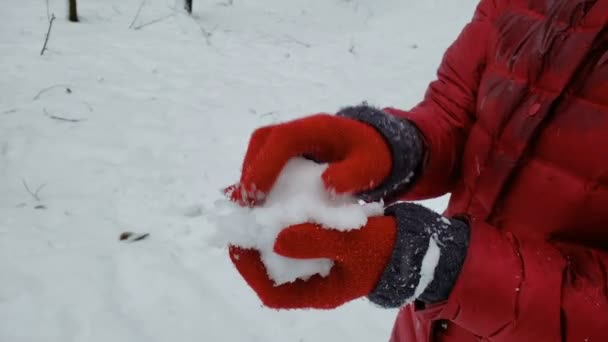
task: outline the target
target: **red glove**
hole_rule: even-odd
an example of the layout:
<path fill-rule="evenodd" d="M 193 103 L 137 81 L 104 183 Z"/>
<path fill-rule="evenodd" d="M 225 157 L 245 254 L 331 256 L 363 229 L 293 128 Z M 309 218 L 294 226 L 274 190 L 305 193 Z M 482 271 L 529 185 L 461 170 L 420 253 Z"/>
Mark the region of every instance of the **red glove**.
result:
<path fill-rule="evenodd" d="M 323 228 L 313 224 L 302 224 L 289 227 L 280 233 L 275 243 L 275 252 L 286 257 L 302 259 L 313 258 L 327 258 L 334 261 L 334 265 L 327 277 L 316 275 L 306 281 L 302 280 L 277 286 L 269 278 L 257 250 L 230 247 L 230 258 L 242 276 L 258 295 L 264 304 L 269 307 L 285 309 L 306 308 L 331 309 L 341 305 L 351 300 L 368 295 L 376 286 L 392 254 L 396 236 L 396 222 L 393 216 L 371 217 L 363 228 L 345 232 Z"/>
<path fill-rule="evenodd" d="M 354 193 L 372 189 L 377 186 L 389 175 L 392 166 L 391 151 L 381 134 L 367 124 L 348 118 L 324 114 L 318 114 L 281 124 L 261 128 L 253 132 L 243 164 L 241 178 L 239 184 L 226 189 L 232 200 L 244 205 L 254 205 L 260 202 L 270 190 L 282 169 L 289 159 L 300 156 L 310 157 L 316 161 L 331 163 L 322 176 L 326 188 L 337 193 Z"/>

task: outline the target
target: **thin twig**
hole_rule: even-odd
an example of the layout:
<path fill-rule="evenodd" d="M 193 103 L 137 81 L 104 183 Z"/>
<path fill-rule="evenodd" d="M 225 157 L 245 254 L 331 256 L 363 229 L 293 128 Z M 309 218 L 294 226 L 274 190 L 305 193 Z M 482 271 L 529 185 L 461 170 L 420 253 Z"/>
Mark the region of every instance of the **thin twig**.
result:
<path fill-rule="evenodd" d="M 217 28 L 218 27 L 216 27 L 211 30 L 207 30 L 199 21 L 198 22 L 194 16 L 191 16 L 192 19 L 199 28 L 205 39 L 207 45 L 210 46 L 212 45 L 211 40 L 211 38 Z"/>
<path fill-rule="evenodd" d="M 49 0 L 46 0 L 46 8 L 47 20 L 50 20 L 49 5 Z"/>
<path fill-rule="evenodd" d="M 357 55 L 355 50 L 355 46 L 353 45 L 351 45 L 348 51 L 350 51 L 348 52 L 355 56 Z"/>
<path fill-rule="evenodd" d="M 133 19 L 130 25 L 129 24 L 129 29 L 132 29 L 135 23 L 139 16 L 142 9 L 146 2 L 146 0 L 142 0 L 134 18 Z"/>
<path fill-rule="evenodd" d="M 218 3 L 219 5 L 224 6 L 226 7 L 231 6 L 234 4 L 234 0 L 227 0 L 226 2 L 222 2 Z"/>
<path fill-rule="evenodd" d="M 46 186 L 46 184 L 42 184 L 34 191 L 32 191 L 29 187 L 27 183 L 23 178 L 22 181 L 22 182 L 26 190 L 36 201 L 40 201 L 40 197 L 38 195 L 41 190 Z"/>
<path fill-rule="evenodd" d="M 86 120 L 84 119 L 79 119 L 67 118 L 49 114 L 45 107 L 44 109 L 43 107 L 43 111 L 45 115 L 51 119 L 57 120 L 60 121 L 76 123 L 79 122 Z"/>
<path fill-rule="evenodd" d="M 277 113 L 273 111 L 265 113 L 264 113 L 258 116 L 261 118 L 269 116 L 273 116 Z"/>
<path fill-rule="evenodd" d="M 150 234 L 148 233 L 144 233 L 137 237 L 132 240 L 134 242 L 143 240 L 150 236 Z"/>
<path fill-rule="evenodd" d="M 44 44 L 40 53 L 41 57 L 46 49 L 47 45 L 49 39 L 52 26 L 54 19 L 55 21 L 55 16 L 56 15 L 52 14 L 49 21 L 49 25 Z"/>
<path fill-rule="evenodd" d="M 34 101 L 39 99 L 42 94 L 46 92 L 55 88 L 62 87 L 69 89 L 69 85 L 61 84 L 58 84 L 54 85 L 44 88 L 37 93 L 33 98 Z"/>
<path fill-rule="evenodd" d="M 172 13 L 167 15 L 153 20 L 133 27 L 133 30 L 138 30 L 150 25 L 160 22 L 174 16 L 174 13 Z"/>
<path fill-rule="evenodd" d="M 65 118 L 53 115 L 49 115 L 49 118 L 56 120 L 62 121 L 75 123 L 83 121 L 85 119 L 77 119 Z"/>
<path fill-rule="evenodd" d="M 284 35 L 284 36 L 287 40 L 299 45 L 303 46 L 307 48 L 310 48 L 311 46 L 311 44 L 301 41 L 289 35 Z"/>
<path fill-rule="evenodd" d="M 11 108 L 13 109 L 9 109 L 1 112 L 1 114 L 9 114 L 17 112 L 17 108 Z"/>
<path fill-rule="evenodd" d="M 93 108 L 92 107 L 88 102 L 84 101 L 83 102 L 87 107 L 89 111 L 89 112 L 93 112 Z"/>
<path fill-rule="evenodd" d="M 198 24 L 199 27 L 205 39 L 206 43 L 208 46 L 212 45 L 211 42 L 211 38 L 215 30 L 214 28 L 212 31 L 210 31 L 206 30 L 201 24 Z"/>

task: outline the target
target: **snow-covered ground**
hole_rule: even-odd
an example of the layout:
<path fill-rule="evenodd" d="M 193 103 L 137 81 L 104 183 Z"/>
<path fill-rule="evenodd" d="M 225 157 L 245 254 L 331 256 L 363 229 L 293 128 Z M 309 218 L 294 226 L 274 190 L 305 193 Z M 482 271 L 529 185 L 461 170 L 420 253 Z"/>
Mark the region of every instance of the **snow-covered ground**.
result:
<path fill-rule="evenodd" d="M 224 250 L 209 247 L 213 228 L 209 217 L 220 188 L 238 179 L 241 160 L 251 131 L 256 127 L 320 111 L 330 111 L 365 100 L 377 105 L 411 106 L 421 99 L 428 81 L 432 79 L 442 53 L 474 11 L 476 0 L 287 0 L 235 0 L 232 5 L 221 0 L 194 0 L 195 12 L 192 18 L 180 11 L 174 0 L 147 0 L 134 24 L 129 28 L 141 2 L 134 0 L 79 0 L 80 24 L 65 21 L 65 0 L 49 0 L 51 12 L 57 16 L 44 57 L 39 55 L 47 28 L 47 12 L 44 0 L 2 1 L 0 27 L 0 342 L 52 341 L 131 342 L 156 341 L 383 341 L 388 337 L 396 311 L 379 309 L 362 299 L 332 311 L 276 311 L 265 309 L 233 268 Z M 129 244 L 117 239 L 125 231 L 151 234 L 147 239 Z M 427 203 L 440 211 L 446 205 L 444 198 Z"/>

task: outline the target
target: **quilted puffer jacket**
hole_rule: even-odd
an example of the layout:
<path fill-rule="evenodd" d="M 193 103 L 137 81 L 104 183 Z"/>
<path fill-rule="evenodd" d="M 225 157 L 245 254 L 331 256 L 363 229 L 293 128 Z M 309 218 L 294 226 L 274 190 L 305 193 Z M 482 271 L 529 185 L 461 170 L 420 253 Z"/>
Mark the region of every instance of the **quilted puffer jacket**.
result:
<path fill-rule="evenodd" d="M 410 120 L 422 131 L 428 150 L 425 167 L 413 190 L 404 195 L 404 199 L 424 199 L 448 193 L 452 194 L 446 216 L 466 217 L 471 226 L 470 246 L 463 268 L 447 302 L 430 307 L 409 306 L 402 309 L 395 324 L 392 340 L 405 342 L 526 341 L 608 341 L 608 0 L 482 0 L 474 17 L 446 53 L 438 72 L 438 79 L 431 84 L 423 102 L 408 112 L 389 108 L 390 113 Z"/>

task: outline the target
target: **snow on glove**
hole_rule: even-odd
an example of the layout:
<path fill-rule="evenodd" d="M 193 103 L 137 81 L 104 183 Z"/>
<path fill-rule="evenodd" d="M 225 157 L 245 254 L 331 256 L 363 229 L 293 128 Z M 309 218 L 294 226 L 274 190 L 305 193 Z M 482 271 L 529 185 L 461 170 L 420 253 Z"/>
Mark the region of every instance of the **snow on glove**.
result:
<path fill-rule="evenodd" d="M 328 166 L 300 158 L 293 158 L 286 164 L 272 189 L 261 205 L 251 208 L 242 207 L 234 203 L 221 203 L 209 217 L 218 226 L 213 240 L 218 245 L 231 245 L 259 250 L 262 261 L 270 278 L 278 285 L 294 281 L 298 278 L 306 279 L 315 274 L 328 275 L 333 263 L 330 259 L 295 259 L 282 257 L 274 252 L 274 244 L 279 233 L 287 226 L 305 223 L 313 223 L 343 231 L 358 229 L 366 224 L 369 217 L 381 216 L 384 211 L 383 205 L 377 202 L 373 203 L 359 204 L 356 198 L 349 196 L 334 196 L 325 190 L 321 176 Z"/>
<path fill-rule="evenodd" d="M 292 258 L 306 259 L 315 258 L 328 258 L 335 262 L 327 278 L 315 275 L 305 281 L 300 279 L 293 282 L 277 286 L 269 278 L 258 251 L 253 249 L 243 249 L 232 246 L 229 251 L 232 261 L 242 276 L 257 294 L 265 305 L 272 308 L 283 309 L 308 308 L 329 309 L 339 306 L 351 300 L 365 296 L 374 289 L 391 256 L 396 235 L 395 218 L 386 216 L 371 217 L 363 228 L 345 232 L 325 228 L 312 224 L 301 224 L 286 228 L 279 234 L 274 247 L 276 253 Z"/>
<path fill-rule="evenodd" d="M 447 299 L 456 281 L 465 259 L 468 246 L 469 234 L 469 225 L 463 221 L 456 219 L 448 219 L 429 209 L 417 204 L 401 202 L 385 208 L 385 214 L 395 216 L 398 227 L 394 251 L 390 260 L 379 282 L 375 288 L 368 296 L 370 300 L 380 306 L 388 308 L 397 308 L 416 300 L 426 303 L 436 303 Z"/>

